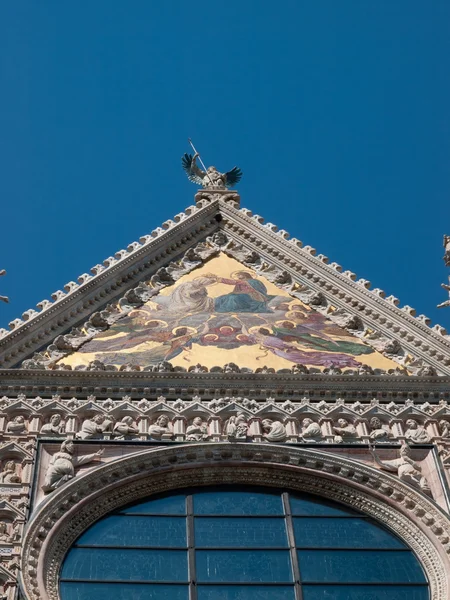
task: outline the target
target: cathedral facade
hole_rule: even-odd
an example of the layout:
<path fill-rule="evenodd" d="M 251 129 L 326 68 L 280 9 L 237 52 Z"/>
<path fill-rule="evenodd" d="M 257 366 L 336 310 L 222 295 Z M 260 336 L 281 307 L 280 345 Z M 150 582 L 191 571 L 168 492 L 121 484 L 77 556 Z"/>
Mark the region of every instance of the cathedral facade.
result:
<path fill-rule="evenodd" d="M 236 191 L 206 188 L 198 192 L 193 205 L 79 277 L 10 324 L 10 331 L 0 330 L 0 582 L 4 600 L 100 600 L 104 598 L 173 600 L 448 600 L 450 594 L 450 337 L 441 326 L 428 327 L 428 319 L 372 285 L 243 207 Z"/>

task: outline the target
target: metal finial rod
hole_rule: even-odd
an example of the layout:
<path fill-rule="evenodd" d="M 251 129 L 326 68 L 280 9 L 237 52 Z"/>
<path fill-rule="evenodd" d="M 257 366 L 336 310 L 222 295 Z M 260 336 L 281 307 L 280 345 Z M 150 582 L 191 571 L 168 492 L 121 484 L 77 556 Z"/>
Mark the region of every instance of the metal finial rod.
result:
<path fill-rule="evenodd" d="M 198 157 L 199 161 L 203 168 L 211 183 L 212 185 L 213 183 L 213 182 L 209 174 L 208 173 L 207 169 L 204 164 L 199 153 L 197 151 L 195 147 L 192 142 L 191 138 L 188 138 L 188 141 L 192 148 L 195 154 L 199 156 Z"/>

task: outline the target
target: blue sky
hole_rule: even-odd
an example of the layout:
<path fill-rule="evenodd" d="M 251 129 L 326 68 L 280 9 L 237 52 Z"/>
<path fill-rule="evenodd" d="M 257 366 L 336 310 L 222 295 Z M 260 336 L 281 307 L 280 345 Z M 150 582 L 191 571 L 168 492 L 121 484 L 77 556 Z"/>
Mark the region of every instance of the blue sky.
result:
<path fill-rule="evenodd" d="M 450 310 L 434 308 L 447 297 L 440 287 L 448 275 L 442 259 L 442 235 L 450 232 L 450 5 L 449 0 L 319 0 L 315 2 L 252 0 L 147 1 L 103 0 L 84 2 L 22 0 L 0 4 L 0 171 L 1 231 L 0 266 L 9 272 L 0 279 L 0 293 L 10 296 L 10 305 L 0 304 L 0 328 L 84 272 L 191 204 L 196 189 L 185 177 L 179 162 L 191 136 L 206 162 L 226 171 L 237 163 L 245 173 L 239 187 L 242 204 L 366 279 L 450 329 Z"/>

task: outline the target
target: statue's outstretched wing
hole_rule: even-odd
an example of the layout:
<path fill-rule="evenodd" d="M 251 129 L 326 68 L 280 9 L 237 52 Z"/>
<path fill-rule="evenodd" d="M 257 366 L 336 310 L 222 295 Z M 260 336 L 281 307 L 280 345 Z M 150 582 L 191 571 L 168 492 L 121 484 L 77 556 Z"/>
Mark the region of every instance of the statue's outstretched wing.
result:
<path fill-rule="evenodd" d="M 234 167 L 234 168 L 226 173 L 225 172 L 226 180 L 226 185 L 227 187 L 231 187 L 237 183 L 239 182 L 242 177 L 242 172 L 240 168 L 236 167 Z"/>
<path fill-rule="evenodd" d="M 182 158 L 182 166 L 185 171 L 187 176 L 190 181 L 199 185 L 202 185 L 205 174 L 203 171 L 198 168 L 196 164 L 193 160 L 193 155 L 185 153 Z"/>

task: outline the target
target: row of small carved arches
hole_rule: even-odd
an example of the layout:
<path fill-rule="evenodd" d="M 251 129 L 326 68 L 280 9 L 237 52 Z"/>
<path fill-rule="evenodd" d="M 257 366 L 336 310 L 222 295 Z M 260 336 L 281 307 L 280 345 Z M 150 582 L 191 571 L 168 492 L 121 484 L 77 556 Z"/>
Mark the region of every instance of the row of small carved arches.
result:
<path fill-rule="evenodd" d="M 288 232 L 284 230 L 279 230 L 277 226 L 271 223 L 265 223 L 264 218 L 243 207 L 239 210 L 245 215 L 272 232 L 296 247 L 334 271 L 340 273 L 347 278 L 353 281 L 378 298 L 382 299 L 397 309 L 400 303 L 399 299 L 392 295 L 386 297 L 384 290 L 377 288 L 370 289 L 372 283 L 365 279 L 361 279 L 357 280 L 357 275 L 349 270 L 343 271 L 342 266 L 335 262 L 329 263 L 329 258 L 322 254 L 317 255 L 316 249 L 308 245 L 304 246 L 302 242 L 296 238 L 291 238 Z M 414 318 L 418 322 L 428 327 L 432 321 L 425 315 L 420 315 L 415 317 L 416 312 L 414 308 L 404 304 L 399 310 Z M 436 333 L 449 338 L 446 334 L 445 328 L 438 324 L 430 329 Z"/>
<path fill-rule="evenodd" d="M 333 400 L 311 400 L 308 396 L 296 402 L 290 400 L 278 401 L 272 397 L 266 397 L 264 401 L 237 396 L 213 398 L 205 401 L 199 396 L 194 396 L 189 399 L 172 399 L 160 396 L 155 399 L 143 398 L 136 400 L 127 395 L 115 400 L 110 398 L 102 399 L 91 395 L 86 398 L 63 399 L 59 396 L 54 396 L 50 399 L 43 399 L 39 396 L 28 400 L 23 393 L 15 398 L 5 397 L 0 398 L 0 410 L 3 416 L 10 417 L 20 415 L 27 416 L 34 415 L 45 418 L 55 412 L 75 414 L 91 411 L 101 411 L 113 414 L 118 411 L 130 410 L 143 415 L 163 407 L 179 415 L 197 410 L 214 415 L 229 407 L 239 407 L 250 414 L 255 414 L 269 409 L 288 416 L 298 412 L 310 411 L 318 415 L 325 416 L 344 412 L 355 417 L 361 417 L 368 414 L 383 414 L 389 417 L 417 417 L 422 419 L 450 416 L 450 407 L 447 401 L 443 399 L 438 403 L 426 402 L 419 404 L 410 399 L 400 402 L 396 401 L 382 402 L 376 397 L 369 402 L 353 402 L 340 398 Z"/>

